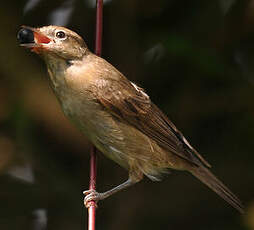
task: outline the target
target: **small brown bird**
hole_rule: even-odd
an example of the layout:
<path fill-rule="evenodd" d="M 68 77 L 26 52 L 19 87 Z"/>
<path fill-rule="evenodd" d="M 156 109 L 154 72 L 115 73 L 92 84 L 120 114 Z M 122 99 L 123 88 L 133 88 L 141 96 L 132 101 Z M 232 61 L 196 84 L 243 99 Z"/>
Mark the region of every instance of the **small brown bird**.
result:
<path fill-rule="evenodd" d="M 22 46 L 29 48 L 41 56 L 47 64 L 51 85 L 62 107 L 64 114 L 77 126 L 98 149 L 108 157 L 129 171 L 129 177 L 127 181 L 112 189 L 103 193 L 89 190 L 85 192 L 85 204 L 92 200 L 101 200 L 140 181 L 144 175 L 153 180 L 159 180 L 161 175 L 169 169 L 184 170 L 188 171 L 200 180 L 235 208 L 242 213 L 243 207 L 239 199 L 219 180 L 209 171 L 210 165 L 189 143 L 182 134 L 151 100 L 144 90 L 128 80 L 125 76 L 105 60 L 90 52 L 84 40 L 76 33 L 66 28 L 57 26 L 47 26 L 39 28 L 34 28 L 23 26 L 18 35 L 18 39 Z"/>

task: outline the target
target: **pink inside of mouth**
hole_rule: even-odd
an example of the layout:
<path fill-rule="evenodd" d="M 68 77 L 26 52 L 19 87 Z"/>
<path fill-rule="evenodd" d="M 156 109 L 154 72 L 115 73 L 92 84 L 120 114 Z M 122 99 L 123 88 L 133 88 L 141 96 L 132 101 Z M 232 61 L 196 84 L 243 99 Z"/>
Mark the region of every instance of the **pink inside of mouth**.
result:
<path fill-rule="evenodd" d="M 34 47 L 30 50 L 38 54 L 40 54 L 42 51 L 43 50 L 46 48 L 40 45 L 41 44 L 48 44 L 51 40 L 46 36 L 45 36 L 42 34 L 38 32 L 34 31 L 34 39 L 35 43 L 39 45 L 38 47 Z"/>
<path fill-rule="evenodd" d="M 41 34 L 37 32 L 34 32 L 34 34 L 35 42 L 39 44 L 42 43 L 47 44 L 51 41 L 48 37 Z"/>

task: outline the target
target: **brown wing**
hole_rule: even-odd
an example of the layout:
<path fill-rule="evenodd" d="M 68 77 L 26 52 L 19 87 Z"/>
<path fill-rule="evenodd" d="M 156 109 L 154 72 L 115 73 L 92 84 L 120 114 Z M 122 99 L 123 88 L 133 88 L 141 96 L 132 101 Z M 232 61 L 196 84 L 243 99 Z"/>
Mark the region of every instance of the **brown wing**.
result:
<path fill-rule="evenodd" d="M 96 97 L 103 107 L 118 119 L 131 125 L 155 141 L 161 147 L 196 165 L 204 164 L 205 166 L 210 167 L 210 165 L 188 142 L 182 134 L 168 118 L 161 112 L 157 106 L 153 104 L 143 90 L 132 83 L 123 76 L 121 75 L 121 80 L 112 78 L 108 79 L 99 79 L 96 83 Z"/>

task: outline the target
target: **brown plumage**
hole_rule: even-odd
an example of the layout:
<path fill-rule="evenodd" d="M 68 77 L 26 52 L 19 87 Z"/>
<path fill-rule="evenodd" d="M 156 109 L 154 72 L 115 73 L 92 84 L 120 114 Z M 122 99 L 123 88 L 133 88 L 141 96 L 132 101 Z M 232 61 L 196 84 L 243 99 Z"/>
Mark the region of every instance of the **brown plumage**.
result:
<path fill-rule="evenodd" d="M 63 27 L 49 26 L 40 28 L 25 27 L 19 32 L 18 37 L 22 45 L 41 55 L 47 65 L 51 81 L 51 85 L 60 103 L 65 114 L 89 139 L 100 151 L 129 171 L 129 179 L 124 183 L 104 193 L 98 193 L 94 191 L 86 191 L 85 203 L 92 199 L 100 200 L 141 180 L 144 174 L 153 180 L 159 180 L 161 174 L 170 169 L 185 170 L 191 173 L 214 191 L 239 211 L 243 212 L 242 204 L 236 196 L 208 170 L 209 164 L 188 142 L 182 134 L 168 118 L 151 101 L 148 95 L 140 88 L 131 82 L 108 62 L 90 52 L 82 38 L 74 32 Z"/>

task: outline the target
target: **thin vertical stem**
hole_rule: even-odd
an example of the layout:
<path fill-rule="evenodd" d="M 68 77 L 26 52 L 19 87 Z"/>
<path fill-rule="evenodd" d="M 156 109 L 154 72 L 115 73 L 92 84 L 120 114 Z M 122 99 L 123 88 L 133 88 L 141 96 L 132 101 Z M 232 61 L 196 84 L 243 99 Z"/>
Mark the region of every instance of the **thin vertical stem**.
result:
<path fill-rule="evenodd" d="M 96 28 L 95 45 L 95 54 L 99 56 L 101 56 L 102 46 L 102 39 L 103 21 L 103 0 L 96 0 Z"/>
<path fill-rule="evenodd" d="M 102 22 L 103 16 L 103 0 L 96 0 L 96 25 L 95 46 L 95 54 L 99 56 L 101 56 L 102 44 L 102 34 L 103 20 Z M 89 189 L 96 190 L 96 168 L 97 162 L 96 150 L 95 146 L 92 146 L 91 149 L 90 156 L 91 154 L 90 165 L 90 182 Z M 95 201 L 91 201 L 89 202 L 88 215 L 88 230 L 95 230 L 95 225 L 96 207 L 96 203 Z"/>
<path fill-rule="evenodd" d="M 97 162 L 96 150 L 95 146 L 92 145 L 91 147 L 90 158 L 90 180 L 89 189 L 96 190 L 96 170 Z M 95 224 L 96 210 L 96 206 L 97 206 L 95 201 L 91 201 L 89 202 L 88 215 L 88 230 L 95 230 Z"/>

